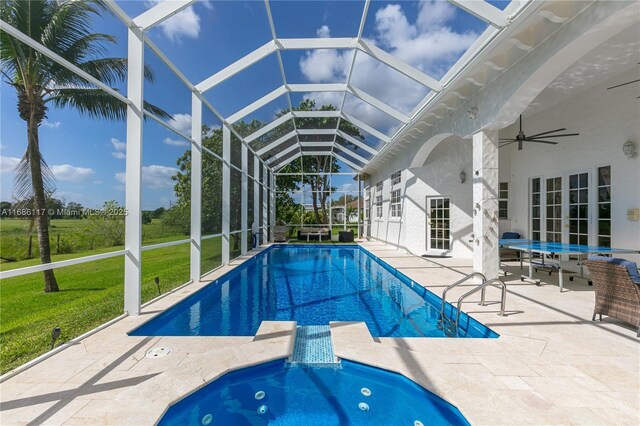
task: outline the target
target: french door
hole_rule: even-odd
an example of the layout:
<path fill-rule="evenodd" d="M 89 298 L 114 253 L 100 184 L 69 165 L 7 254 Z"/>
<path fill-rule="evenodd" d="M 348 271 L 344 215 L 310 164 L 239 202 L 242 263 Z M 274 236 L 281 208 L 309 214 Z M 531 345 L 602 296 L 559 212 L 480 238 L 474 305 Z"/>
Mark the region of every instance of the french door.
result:
<path fill-rule="evenodd" d="M 427 250 L 450 250 L 451 245 L 450 220 L 450 211 L 451 203 L 449 197 L 426 197 L 427 213 Z"/>
<path fill-rule="evenodd" d="M 584 173 L 574 174 L 569 176 L 569 194 L 568 205 L 569 213 L 568 218 L 569 224 L 568 239 L 569 243 L 573 244 L 588 245 L 589 237 L 589 173 Z"/>
<path fill-rule="evenodd" d="M 590 214 L 590 192 L 591 172 L 585 171 L 576 173 L 568 173 L 561 176 L 555 176 L 543 178 L 532 178 L 530 182 L 530 234 L 532 239 L 575 244 L 588 245 L 591 233 Z"/>

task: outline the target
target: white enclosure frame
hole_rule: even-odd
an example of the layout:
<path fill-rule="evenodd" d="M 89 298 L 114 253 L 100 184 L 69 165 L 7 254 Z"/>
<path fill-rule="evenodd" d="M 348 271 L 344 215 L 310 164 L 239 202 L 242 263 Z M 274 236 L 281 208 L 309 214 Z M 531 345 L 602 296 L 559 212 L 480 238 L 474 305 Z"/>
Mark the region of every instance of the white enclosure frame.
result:
<path fill-rule="evenodd" d="M 376 157 L 393 140 L 415 121 L 420 113 L 475 56 L 495 34 L 511 24 L 511 18 L 503 11 L 481 0 L 450 0 L 450 2 L 492 25 L 441 80 L 437 80 L 393 56 L 363 38 L 363 32 L 371 0 L 365 0 L 357 36 L 352 38 L 314 38 L 284 39 L 278 38 L 270 7 L 269 0 L 264 0 L 271 32 L 272 40 L 197 84 L 192 83 L 145 34 L 150 29 L 192 5 L 195 0 L 165 0 L 134 18 L 129 17 L 114 0 L 106 0 L 105 4 L 128 29 L 128 76 L 126 97 L 0 19 L 0 29 L 51 59 L 127 105 L 126 134 L 126 173 L 125 196 L 128 214 L 125 220 L 125 249 L 107 253 L 0 272 L 1 279 L 119 256 L 125 257 L 124 310 L 128 315 L 139 315 L 141 307 L 141 283 L 142 251 L 180 244 L 190 244 L 190 279 L 197 282 L 201 276 L 201 240 L 222 236 L 222 265 L 230 263 L 230 235 L 240 232 L 242 239 L 241 254 L 247 253 L 248 187 L 253 180 L 253 220 L 260 232 L 259 243 L 270 240 L 270 232 L 275 222 L 275 183 L 278 171 L 293 161 L 307 155 L 318 155 L 318 151 L 307 151 L 311 147 L 324 147 L 323 153 L 333 156 L 352 168 L 357 177 L 359 199 L 361 194 L 361 171 L 371 160 L 336 142 L 338 137 Z M 191 154 L 191 231 L 188 239 L 143 247 L 141 238 L 142 158 L 143 125 L 145 117 L 151 119 L 190 142 Z M 184 134 L 144 109 L 144 55 L 145 45 L 158 57 L 192 93 L 192 136 Z M 409 116 L 352 85 L 356 52 L 370 56 L 421 84 L 431 91 L 418 105 Z M 273 53 L 277 55 L 282 81 L 281 86 L 228 117 L 223 117 L 202 94 Z M 310 50 L 315 49 L 350 49 L 354 51 L 345 84 L 288 84 L 280 53 L 285 50 Z M 202 159 L 204 151 L 223 162 L 222 234 L 201 236 L 202 176 Z M 279 96 L 287 96 L 289 111 L 256 132 L 244 138 L 231 125 Z M 392 137 L 343 111 L 348 93 L 394 118 L 402 124 Z M 336 111 L 293 111 L 290 94 L 302 91 L 336 91 L 342 93 L 342 103 Z M 223 138 L 222 158 L 202 145 L 202 110 L 206 107 L 222 122 Z M 242 221 L 241 230 L 231 232 L 229 204 L 231 167 L 241 172 Z M 293 120 L 294 131 L 255 152 L 250 143 L 288 120 Z M 345 120 L 384 143 L 380 151 L 340 130 L 340 120 Z M 332 117 L 337 119 L 336 129 L 297 129 L 295 118 Z M 231 164 L 230 158 L 232 134 L 241 142 L 241 168 Z M 332 142 L 300 142 L 300 135 L 333 135 Z M 270 150 L 295 137 L 297 143 L 266 160 Z M 248 157 L 254 155 L 254 169 L 252 175 L 248 169 Z M 360 208 L 358 203 L 358 234 L 360 234 Z M 521 1 L 520 10 L 528 1 Z"/>

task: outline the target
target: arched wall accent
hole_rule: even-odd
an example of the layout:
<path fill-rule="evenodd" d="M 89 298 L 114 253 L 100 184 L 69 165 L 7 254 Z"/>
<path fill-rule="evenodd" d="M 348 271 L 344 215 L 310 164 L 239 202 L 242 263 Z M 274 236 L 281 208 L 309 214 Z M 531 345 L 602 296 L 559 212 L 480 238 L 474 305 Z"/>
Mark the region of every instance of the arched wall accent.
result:
<path fill-rule="evenodd" d="M 415 168 L 422 167 L 430 154 L 436 146 L 453 135 L 452 133 L 442 133 L 432 137 L 426 141 L 424 143 L 419 149 L 413 159 L 409 168 Z"/>

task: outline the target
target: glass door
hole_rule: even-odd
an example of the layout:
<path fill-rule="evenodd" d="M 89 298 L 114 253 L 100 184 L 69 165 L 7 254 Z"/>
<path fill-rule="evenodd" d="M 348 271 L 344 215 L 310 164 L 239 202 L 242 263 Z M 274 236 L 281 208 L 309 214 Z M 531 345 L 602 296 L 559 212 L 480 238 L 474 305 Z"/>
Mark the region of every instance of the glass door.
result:
<path fill-rule="evenodd" d="M 562 242 L 562 177 L 547 178 L 546 181 L 546 241 L 551 242 Z"/>
<path fill-rule="evenodd" d="M 568 240 L 570 244 L 588 245 L 589 235 L 589 172 L 569 175 L 569 193 L 568 197 L 569 219 L 569 229 Z"/>
<path fill-rule="evenodd" d="M 451 245 L 450 238 L 450 198 L 446 197 L 427 197 L 427 250 L 439 249 L 444 250 L 449 250 Z"/>
<path fill-rule="evenodd" d="M 531 196 L 530 203 L 531 209 L 530 238 L 533 240 L 540 241 L 541 239 L 541 195 L 541 178 L 531 178 Z"/>

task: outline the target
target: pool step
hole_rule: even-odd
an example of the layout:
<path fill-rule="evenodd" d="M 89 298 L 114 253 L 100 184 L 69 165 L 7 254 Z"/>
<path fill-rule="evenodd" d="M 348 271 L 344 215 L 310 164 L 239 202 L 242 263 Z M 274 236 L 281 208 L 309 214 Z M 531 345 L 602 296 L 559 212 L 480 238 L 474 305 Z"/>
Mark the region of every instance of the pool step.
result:
<path fill-rule="evenodd" d="M 339 361 L 334 353 L 331 338 L 330 325 L 318 325 L 316 326 L 297 326 L 296 335 L 293 352 L 288 361 L 291 365 L 305 365 L 334 367 L 340 365 Z"/>

